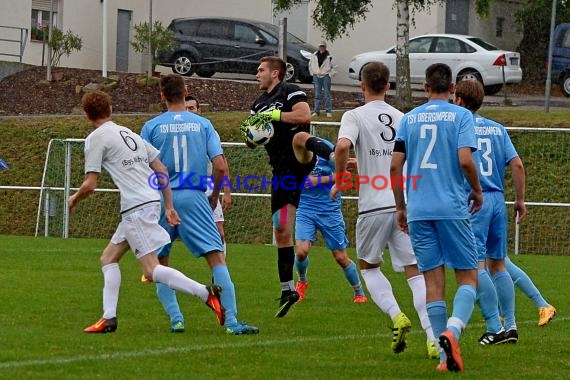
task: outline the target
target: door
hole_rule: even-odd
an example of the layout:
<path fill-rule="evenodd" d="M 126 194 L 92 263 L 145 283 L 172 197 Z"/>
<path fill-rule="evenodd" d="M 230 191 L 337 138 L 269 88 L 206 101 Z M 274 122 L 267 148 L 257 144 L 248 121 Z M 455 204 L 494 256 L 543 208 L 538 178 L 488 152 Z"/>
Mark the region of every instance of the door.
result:
<path fill-rule="evenodd" d="M 446 12 L 445 33 L 462 34 L 469 34 L 469 12 L 471 0 L 446 0 Z"/>
<path fill-rule="evenodd" d="M 196 69 L 198 73 L 203 72 L 205 73 L 214 71 L 227 72 L 235 72 L 231 69 L 234 63 L 227 60 L 233 53 L 233 48 L 229 39 L 229 21 L 223 20 L 202 20 L 197 28 L 195 37 L 191 40 L 201 56 L 201 62 L 197 63 Z"/>
<path fill-rule="evenodd" d="M 432 60 L 432 53 L 430 53 L 434 39 L 433 37 L 418 37 L 410 40 L 409 47 L 410 73 L 410 78 L 412 83 L 424 83 L 425 79 L 425 71 L 430 64 L 434 63 Z"/>
<path fill-rule="evenodd" d="M 272 48 L 266 39 L 261 36 L 259 29 L 255 28 L 248 24 L 237 22 L 232 24 L 233 33 L 231 34 L 233 53 L 231 58 L 235 60 L 236 64 L 236 69 L 241 73 L 255 74 L 261 58 L 265 56 L 271 55 Z"/>
<path fill-rule="evenodd" d="M 132 11 L 125 10 L 119 9 L 117 16 L 117 27 L 116 50 L 116 71 L 128 72 L 129 67 L 129 50 L 130 28 Z"/>

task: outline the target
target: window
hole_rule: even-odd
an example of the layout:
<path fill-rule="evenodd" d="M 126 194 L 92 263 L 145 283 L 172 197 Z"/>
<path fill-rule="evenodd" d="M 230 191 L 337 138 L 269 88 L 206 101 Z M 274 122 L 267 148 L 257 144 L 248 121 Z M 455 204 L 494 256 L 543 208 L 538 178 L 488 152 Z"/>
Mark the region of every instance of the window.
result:
<path fill-rule="evenodd" d="M 278 39 L 276 38 L 272 35 L 261 29 L 259 29 L 259 32 L 266 41 L 270 44 L 274 45 L 278 43 Z"/>
<path fill-rule="evenodd" d="M 565 48 L 569 48 L 570 46 L 570 30 L 566 30 L 563 34 L 562 32 L 562 45 L 561 47 Z"/>
<path fill-rule="evenodd" d="M 228 23 L 223 21 L 202 21 L 198 27 L 196 35 L 203 38 L 210 38 L 225 39 L 229 37 L 228 28 Z"/>
<path fill-rule="evenodd" d="M 438 39 L 435 50 L 436 53 L 460 53 L 462 52 L 461 43 L 460 41 L 455 39 L 449 38 L 438 38 Z"/>
<path fill-rule="evenodd" d="M 419 38 L 411 40 L 410 39 L 409 46 L 409 53 L 428 53 L 430 49 L 433 39 L 432 37 L 422 37 L 424 38 Z"/>
<path fill-rule="evenodd" d="M 186 36 L 192 36 L 196 34 L 197 26 L 198 28 L 198 23 L 196 22 L 181 21 L 176 24 L 176 26 L 175 30 L 180 33 Z"/>
<path fill-rule="evenodd" d="M 258 37 L 254 30 L 244 24 L 236 23 L 235 26 L 234 40 L 239 41 L 245 43 L 255 43 Z"/>
<path fill-rule="evenodd" d="M 42 41 L 48 37 L 49 25 L 57 26 L 57 17 L 59 5 L 59 0 L 53 0 L 52 21 L 51 23 L 49 19 L 51 3 L 51 0 L 32 0 L 31 19 L 31 41 Z"/>
<path fill-rule="evenodd" d="M 504 23 L 505 19 L 501 17 L 497 17 L 496 20 L 496 37 L 498 37 L 502 38 L 503 36 L 503 31 Z"/>

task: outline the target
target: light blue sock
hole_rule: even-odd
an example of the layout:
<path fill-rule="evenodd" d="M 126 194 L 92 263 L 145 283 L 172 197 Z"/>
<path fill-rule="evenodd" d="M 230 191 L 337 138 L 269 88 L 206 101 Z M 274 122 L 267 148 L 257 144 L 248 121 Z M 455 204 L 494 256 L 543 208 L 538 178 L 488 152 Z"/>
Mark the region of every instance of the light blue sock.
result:
<path fill-rule="evenodd" d="M 307 274 L 307 270 L 309 263 L 309 257 L 307 256 L 304 261 L 299 261 L 295 255 L 295 268 L 298 275 L 298 280 L 301 282 L 307 282 L 308 280 Z"/>
<path fill-rule="evenodd" d="M 441 300 L 432 302 L 426 304 L 426 308 L 429 319 L 434 335 L 437 339 L 447 328 L 447 306 L 445 301 Z M 443 351 L 440 351 L 440 360 L 442 361 L 445 359 Z"/>
<path fill-rule="evenodd" d="M 515 315 L 515 300 L 514 285 L 512 279 L 507 271 L 501 271 L 494 274 L 492 279 L 496 289 L 499 303 L 501 306 L 501 310 L 505 319 L 505 327 L 507 330 L 511 328 L 516 328 Z"/>
<path fill-rule="evenodd" d="M 478 273 L 477 302 L 480 308 L 482 315 L 486 322 L 488 332 L 497 333 L 503 328 L 499 318 L 498 303 L 497 292 L 489 274 L 486 269 L 480 269 Z"/>
<path fill-rule="evenodd" d="M 355 295 L 364 295 L 364 292 L 362 288 L 360 280 L 355 263 L 351 259 L 349 265 L 343 269 L 344 274 L 349 283 L 352 287 L 354 289 Z"/>
<path fill-rule="evenodd" d="M 534 284 L 530 278 L 522 269 L 517 266 L 506 256 L 505 261 L 507 270 L 512 279 L 513 283 L 534 302 L 537 308 L 546 307 L 550 305 L 542 296 L 540 292 Z"/>
<path fill-rule="evenodd" d="M 175 291 L 168 286 L 164 284 L 160 283 L 156 283 L 156 292 L 159 299 L 165 311 L 168 315 L 170 319 L 171 324 L 175 323 L 180 322 L 184 323 L 184 318 L 180 310 Z"/>
<path fill-rule="evenodd" d="M 222 289 L 221 300 L 222 305 L 225 309 L 225 326 L 231 326 L 237 324 L 237 310 L 235 288 L 226 265 L 220 264 L 212 268 L 212 274 L 214 281 L 214 283 L 220 285 Z"/>
<path fill-rule="evenodd" d="M 460 321 L 462 325 L 461 327 L 457 326 L 450 326 L 450 328 L 454 333 L 457 340 L 459 340 L 462 332 L 471 317 L 476 299 L 476 290 L 473 286 L 467 285 L 462 285 L 458 287 L 455 295 L 453 305 L 452 317 Z"/>

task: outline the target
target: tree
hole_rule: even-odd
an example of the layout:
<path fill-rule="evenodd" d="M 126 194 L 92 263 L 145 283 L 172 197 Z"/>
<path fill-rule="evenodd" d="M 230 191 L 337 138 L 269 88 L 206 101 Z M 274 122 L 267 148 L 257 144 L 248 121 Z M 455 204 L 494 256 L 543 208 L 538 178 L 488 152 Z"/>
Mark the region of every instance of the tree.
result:
<path fill-rule="evenodd" d="M 526 4 L 519 10 L 515 14 L 516 21 L 519 27 L 523 32 L 523 37 L 517 49 L 521 55 L 521 64 L 525 81 L 542 81 L 545 77 L 544 63 L 546 61 L 550 36 L 550 31 L 552 0 L 527 0 Z M 570 22 L 570 2 L 563 0 L 557 0 L 556 24 L 564 22 Z"/>
<path fill-rule="evenodd" d="M 410 70 L 409 63 L 409 27 L 415 13 L 429 11 L 430 7 L 437 3 L 442 3 L 446 0 L 393 0 L 397 10 L 397 31 L 396 64 L 397 68 L 396 79 L 396 107 L 405 110 L 411 108 Z M 326 39 L 333 41 L 342 36 L 348 35 L 356 23 L 365 19 L 371 5 L 372 0 L 313 0 L 318 3 L 312 15 L 314 25 L 323 32 Z M 274 12 L 280 12 L 285 11 L 301 3 L 302 0 L 274 0 Z M 483 16 L 488 15 L 493 0 L 475 0 L 477 13 Z M 410 19 L 410 12 L 413 17 Z"/>
<path fill-rule="evenodd" d="M 65 33 L 61 30 L 56 27 L 54 27 L 52 31 L 51 37 L 48 42 L 48 46 L 52 49 L 52 54 L 50 63 L 52 67 L 58 67 L 60 62 L 61 57 L 64 55 L 69 57 L 73 51 L 80 51 L 82 47 L 82 38 L 78 35 L 74 34 L 70 29 Z"/>
<path fill-rule="evenodd" d="M 157 65 L 160 63 L 158 57 L 160 51 L 169 49 L 175 46 L 176 43 L 174 33 L 173 31 L 163 26 L 161 21 L 156 20 L 152 26 L 152 31 L 149 31 L 149 22 L 144 22 L 134 25 L 134 32 L 133 41 L 131 41 L 131 45 L 136 52 L 148 54 L 149 33 L 150 34 L 152 63 L 151 71 L 154 72 Z"/>

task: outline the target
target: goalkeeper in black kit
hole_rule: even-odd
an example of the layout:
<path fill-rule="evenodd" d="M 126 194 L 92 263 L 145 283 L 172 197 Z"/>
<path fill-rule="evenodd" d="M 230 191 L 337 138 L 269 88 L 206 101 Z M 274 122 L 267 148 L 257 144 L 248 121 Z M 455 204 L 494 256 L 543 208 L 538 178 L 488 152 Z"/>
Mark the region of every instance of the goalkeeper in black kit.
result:
<path fill-rule="evenodd" d="M 274 136 L 264 145 L 268 154 L 273 176 L 271 195 L 271 210 L 278 254 L 278 268 L 281 291 L 279 308 L 275 316 L 279 318 L 285 316 L 293 304 L 299 300 L 299 296 L 295 289 L 293 274 L 295 252 L 292 234 L 296 211 L 305 179 L 314 167 L 317 155 L 334 162 L 334 150 L 320 139 L 309 134 L 311 115 L 305 92 L 296 85 L 284 82 L 286 63 L 278 57 L 264 57 L 260 61 L 256 76 L 260 89 L 265 91 L 254 103 L 251 109 L 251 116 L 242 123 L 241 130 L 245 141 L 245 130 L 249 127 L 272 122 L 274 129 Z M 246 144 L 251 148 L 257 147 L 246 140 Z"/>

